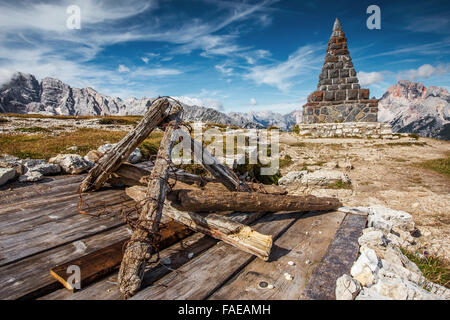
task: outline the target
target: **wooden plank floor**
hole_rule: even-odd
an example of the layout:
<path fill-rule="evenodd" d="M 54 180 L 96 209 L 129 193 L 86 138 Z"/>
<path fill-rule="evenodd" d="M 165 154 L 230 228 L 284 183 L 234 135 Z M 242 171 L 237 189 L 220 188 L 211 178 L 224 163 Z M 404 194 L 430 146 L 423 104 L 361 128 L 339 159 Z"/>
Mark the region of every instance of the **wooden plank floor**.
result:
<path fill-rule="evenodd" d="M 90 213 L 95 215 L 81 215 L 78 211 L 79 198 L 76 190 L 84 175 L 78 176 L 59 176 L 48 178 L 44 182 L 25 185 L 16 183 L 10 188 L 1 187 L 0 192 L 0 299 L 122 299 L 117 287 L 117 270 L 77 292 L 72 292 L 62 287 L 49 273 L 50 268 L 100 249 L 130 236 L 131 231 L 120 216 L 122 207 L 134 208 L 134 203 L 125 195 L 123 190 L 107 189 L 83 196 L 83 200 L 90 206 Z M 253 224 L 254 230 L 275 236 L 273 251 L 269 262 L 264 262 L 227 244 L 197 233 L 184 239 L 160 252 L 161 262 L 149 265 L 145 274 L 143 289 L 132 299 L 300 299 L 311 275 L 322 259 L 346 215 L 341 212 L 323 213 L 284 213 L 268 214 Z M 294 277 L 291 281 L 284 279 L 285 271 Z M 264 284 L 273 285 L 270 290 Z M 108 208 L 104 210 L 107 202 Z"/>

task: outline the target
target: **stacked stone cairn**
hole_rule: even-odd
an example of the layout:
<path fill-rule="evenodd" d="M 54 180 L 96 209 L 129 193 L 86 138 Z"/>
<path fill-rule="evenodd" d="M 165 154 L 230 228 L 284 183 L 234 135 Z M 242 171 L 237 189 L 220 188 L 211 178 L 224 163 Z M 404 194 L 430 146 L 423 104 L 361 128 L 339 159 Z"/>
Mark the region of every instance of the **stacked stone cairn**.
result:
<path fill-rule="evenodd" d="M 307 103 L 303 107 L 303 120 L 304 124 L 323 123 L 360 122 L 377 122 L 378 104 L 378 100 L 369 99 L 369 89 L 362 89 L 359 84 L 358 78 L 351 59 L 347 44 L 347 39 L 338 19 L 336 19 L 328 46 L 323 68 L 319 78 L 318 90 L 309 95 Z"/>

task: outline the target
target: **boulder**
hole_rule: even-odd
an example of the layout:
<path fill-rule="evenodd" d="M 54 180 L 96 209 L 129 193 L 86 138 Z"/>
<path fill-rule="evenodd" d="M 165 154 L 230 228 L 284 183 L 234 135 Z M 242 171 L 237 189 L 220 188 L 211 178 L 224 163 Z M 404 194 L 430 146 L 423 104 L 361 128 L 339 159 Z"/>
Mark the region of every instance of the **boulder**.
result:
<path fill-rule="evenodd" d="M 0 168 L 0 186 L 7 183 L 9 181 L 14 180 L 17 176 L 17 172 L 15 168 Z"/>
<path fill-rule="evenodd" d="M 344 274 L 344 275 L 337 279 L 336 286 L 336 300 L 354 300 L 356 296 L 357 296 L 361 289 L 361 287 L 360 283 L 352 278 L 351 276 Z"/>
<path fill-rule="evenodd" d="M 341 172 L 337 170 L 326 169 L 322 169 L 314 172 L 309 173 L 303 176 L 301 180 L 301 183 L 307 186 L 327 186 L 331 184 L 338 183 L 336 182 L 341 181 L 344 183 L 351 183 L 351 181 L 347 174 Z"/>
<path fill-rule="evenodd" d="M 86 160 L 90 162 L 95 163 L 103 156 L 103 153 L 102 153 L 97 150 L 92 150 L 87 153 L 87 155 L 83 158 Z"/>
<path fill-rule="evenodd" d="M 351 162 L 347 161 L 339 161 L 338 163 L 338 167 L 344 169 L 348 171 L 352 170 L 354 168 Z"/>
<path fill-rule="evenodd" d="M 290 172 L 281 178 L 279 179 L 278 184 L 284 186 L 286 186 L 294 183 L 298 183 L 301 181 L 302 177 L 309 173 L 307 172 L 309 171 L 292 171 Z"/>
<path fill-rule="evenodd" d="M 60 165 L 63 171 L 70 174 L 79 174 L 88 171 L 94 164 L 91 162 L 86 160 L 79 155 L 75 154 L 61 154 L 50 159 L 49 162 Z"/>

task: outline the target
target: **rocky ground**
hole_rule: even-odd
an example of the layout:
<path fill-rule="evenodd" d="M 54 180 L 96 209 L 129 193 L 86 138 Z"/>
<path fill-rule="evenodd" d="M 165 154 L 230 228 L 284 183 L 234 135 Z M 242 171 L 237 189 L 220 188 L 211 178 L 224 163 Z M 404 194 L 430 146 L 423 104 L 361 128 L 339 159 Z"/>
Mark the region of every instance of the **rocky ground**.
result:
<path fill-rule="evenodd" d="M 301 139 L 290 133 L 281 134 L 281 144 L 282 156 L 289 155 L 293 161 L 290 165 L 281 169 L 283 175 L 293 171 L 301 171 L 306 169 L 310 172 L 319 171 L 318 177 L 321 172 L 333 169 L 343 174 L 351 180 L 351 186 L 345 184 L 335 185 L 331 189 L 326 186 L 307 184 L 304 180 L 288 184 L 286 188 L 293 194 L 311 194 L 319 196 L 336 196 L 348 207 L 380 205 L 411 213 L 421 236 L 414 239 L 416 244 L 410 249 L 420 249 L 429 253 L 437 255 L 449 261 L 450 255 L 450 179 L 444 175 L 414 165 L 427 160 L 446 158 L 450 152 L 450 142 L 422 138 L 418 140 L 406 137 L 393 141 L 389 140 L 347 139 Z M 338 173 L 337 179 L 341 178 Z"/>

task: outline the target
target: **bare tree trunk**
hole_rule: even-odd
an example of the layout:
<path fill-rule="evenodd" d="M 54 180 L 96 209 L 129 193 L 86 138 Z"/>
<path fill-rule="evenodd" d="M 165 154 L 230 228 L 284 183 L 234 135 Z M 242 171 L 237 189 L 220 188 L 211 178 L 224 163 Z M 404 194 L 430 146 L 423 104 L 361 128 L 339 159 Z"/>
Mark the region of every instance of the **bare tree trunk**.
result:
<path fill-rule="evenodd" d="M 293 212 L 316 211 L 326 211 L 338 208 L 342 206 L 339 200 L 335 198 L 320 198 L 313 196 L 292 196 L 265 194 L 260 193 L 222 192 L 221 193 L 193 190 L 175 190 L 177 200 L 176 207 L 185 211 L 207 212 L 230 211 L 253 212 L 268 212 L 289 211 Z"/>
<path fill-rule="evenodd" d="M 147 261 L 151 257 L 155 244 L 158 240 L 159 226 L 166 195 L 168 188 L 169 168 L 171 157 L 171 153 L 174 143 L 174 132 L 178 127 L 182 111 L 176 108 L 176 119 L 167 125 L 156 159 L 147 188 L 146 196 L 143 202 L 143 207 L 137 222 L 137 228 L 134 230 L 130 241 L 126 248 L 119 272 L 118 278 L 120 290 L 125 298 L 132 296 L 139 290 L 141 284 Z"/>
<path fill-rule="evenodd" d="M 265 261 L 269 259 L 272 243 L 272 236 L 264 235 L 257 232 L 250 227 L 221 215 L 212 214 L 204 215 L 192 212 L 186 212 L 180 211 L 175 208 L 167 205 L 163 210 L 164 216 L 174 219 L 175 221 L 183 224 L 195 231 L 200 232 L 230 244 L 242 250 L 255 255 Z M 126 194 L 137 202 L 139 202 L 145 199 L 145 187 L 134 186 L 126 189 Z"/>
<path fill-rule="evenodd" d="M 96 165 L 92 168 L 87 176 L 80 185 L 80 191 L 85 192 L 91 190 L 95 190 L 99 189 L 112 173 L 118 169 L 121 164 L 127 160 L 132 151 L 145 140 L 152 131 L 163 122 L 164 119 L 168 116 L 170 104 L 167 99 L 158 99 L 148 109 L 143 118 L 135 128 L 131 131 L 111 150 L 100 159 Z"/>

